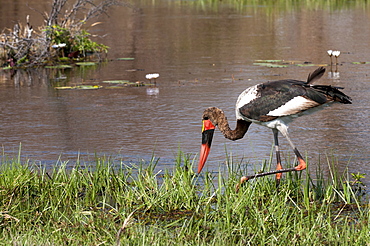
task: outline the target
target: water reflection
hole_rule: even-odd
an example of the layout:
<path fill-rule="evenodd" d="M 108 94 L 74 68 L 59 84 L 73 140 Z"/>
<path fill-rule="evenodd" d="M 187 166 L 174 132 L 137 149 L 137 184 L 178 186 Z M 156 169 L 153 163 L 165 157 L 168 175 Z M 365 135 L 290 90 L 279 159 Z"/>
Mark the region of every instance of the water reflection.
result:
<path fill-rule="evenodd" d="M 137 3 L 140 12 L 128 8 L 114 9 L 110 18 L 102 17 L 104 24 L 90 32 L 101 35 L 109 33 L 103 42 L 111 47 L 108 62 L 93 68 L 86 67 L 62 70 L 44 69 L 11 71 L 1 71 L 0 92 L 1 104 L 0 139 L 6 153 L 15 153 L 21 141 L 24 156 L 50 163 L 61 155 L 62 159 L 76 159 L 78 155 L 89 158 L 96 153 L 117 156 L 126 161 L 136 161 L 142 158 L 149 160 L 154 152 L 160 159 L 159 165 L 163 168 L 171 166 L 179 148 L 185 152 L 197 155 L 200 147 L 201 114 L 208 106 L 217 106 L 224 110 L 233 128 L 235 121 L 234 105 L 237 97 L 245 88 L 261 82 L 289 78 L 305 80 L 316 67 L 290 65 L 285 68 L 272 68 L 252 65 L 257 60 L 265 59 L 310 62 L 306 64 L 329 64 L 327 50 L 333 46 L 342 51 L 338 71 L 334 67 L 319 83 L 342 87 L 354 100 L 351 106 L 334 105 L 313 115 L 299 118 L 291 124 L 290 133 L 300 152 L 308 154 L 312 169 L 318 161 L 326 162 L 326 154 L 335 158 L 342 170 L 348 167 L 351 172 L 363 172 L 370 173 L 368 148 L 370 110 L 368 103 L 370 88 L 367 64 L 353 64 L 352 61 L 366 61 L 370 55 L 369 43 L 370 33 L 367 8 L 347 8 L 340 11 L 320 9 L 312 12 L 309 8 L 292 9 L 286 12 L 263 7 L 243 7 L 235 9 L 229 5 L 216 4 L 219 8 L 201 7 L 193 1 L 186 4 L 170 1 L 159 1 L 158 4 Z M 253 125 L 244 140 L 230 142 L 216 131 L 207 169 L 216 171 L 225 158 L 225 147 L 237 159 L 242 159 L 258 169 L 263 161 L 269 158 L 272 144 L 271 130 Z M 109 87 L 102 81 L 113 80 L 145 81 L 145 75 L 157 70 L 161 76 L 155 87 Z M 53 86 L 77 85 L 81 84 L 102 85 L 102 90 L 55 90 Z M 282 140 L 282 150 L 285 158 L 292 154 L 288 144 Z M 128 61 L 116 60 L 123 57 L 135 58 Z M 363 23 L 360 28 L 356 23 Z"/>
<path fill-rule="evenodd" d="M 158 96 L 159 94 L 159 88 L 157 87 L 149 87 L 151 88 L 147 88 L 146 91 L 147 95 L 150 96 Z"/>

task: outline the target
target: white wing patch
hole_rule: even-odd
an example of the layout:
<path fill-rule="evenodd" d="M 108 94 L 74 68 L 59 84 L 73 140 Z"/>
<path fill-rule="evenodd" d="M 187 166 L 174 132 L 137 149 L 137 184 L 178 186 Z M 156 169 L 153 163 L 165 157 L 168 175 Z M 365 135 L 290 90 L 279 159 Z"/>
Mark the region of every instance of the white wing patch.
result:
<path fill-rule="evenodd" d="M 250 87 L 245 90 L 239 95 L 236 105 L 236 115 L 238 119 L 242 119 L 244 118 L 240 115 L 239 108 L 249 103 L 253 100 L 257 98 L 257 92 L 258 94 L 257 87 L 259 85 L 255 85 L 255 86 Z"/>
<path fill-rule="evenodd" d="M 314 101 L 309 99 L 302 96 L 297 96 L 283 105 L 271 111 L 266 115 L 271 116 L 276 116 L 280 117 L 281 116 L 286 116 L 295 114 L 320 105 L 320 104 Z"/>

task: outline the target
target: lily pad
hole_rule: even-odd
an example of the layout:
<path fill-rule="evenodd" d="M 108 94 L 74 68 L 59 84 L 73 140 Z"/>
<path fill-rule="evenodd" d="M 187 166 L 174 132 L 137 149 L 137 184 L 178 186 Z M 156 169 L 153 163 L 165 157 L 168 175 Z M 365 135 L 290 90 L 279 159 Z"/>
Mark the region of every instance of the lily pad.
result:
<path fill-rule="evenodd" d="M 254 60 L 258 63 L 274 63 L 283 62 L 283 60 Z"/>
<path fill-rule="evenodd" d="M 91 89 L 98 89 L 102 88 L 102 86 L 96 85 L 80 85 L 82 86 L 77 86 L 76 90 L 77 89 L 82 89 L 86 90 Z"/>
<path fill-rule="evenodd" d="M 125 57 L 127 58 L 117 58 L 117 60 L 121 60 L 126 61 L 133 60 L 136 58 Z"/>
<path fill-rule="evenodd" d="M 92 62 L 77 62 L 76 65 L 81 66 L 93 66 L 97 64 L 93 62 Z"/>
<path fill-rule="evenodd" d="M 260 62 L 262 63 L 253 63 L 253 65 L 263 66 L 275 68 L 281 68 L 288 67 L 288 65 L 277 64 L 271 63 L 264 63 Z"/>
<path fill-rule="evenodd" d="M 68 68 L 72 68 L 72 66 L 70 65 L 56 65 L 54 66 L 45 66 L 45 68 L 50 68 L 61 69 Z"/>
<path fill-rule="evenodd" d="M 352 64 L 370 64 L 370 62 L 352 62 Z"/>
<path fill-rule="evenodd" d="M 117 87 L 122 85 L 127 87 L 128 86 L 134 87 L 147 86 L 153 86 L 156 84 L 150 83 L 146 83 L 139 81 L 135 82 L 131 82 L 127 80 L 110 80 L 108 81 L 102 81 L 103 83 L 116 84 L 117 86 Z M 116 87 L 115 85 L 114 87 Z"/>
<path fill-rule="evenodd" d="M 131 82 L 127 80 L 111 80 L 109 81 L 103 81 L 103 83 L 118 84 L 127 84 Z"/>
<path fill-rule="evenodd" d="M 313 66 L 318 67 L 324 67 L 329 65 L 327 64 L 317 64 L 309 63 L 306 63 L 302 64 L 296 64 L 296 66 L 305 67 L 309 67 Z"/>
<path fill-rule="evenodd" d="M 288 67 L 293 65 L 300 66 L 323 66 L 329 66 L 326 64 L 314 64 L 310 62 L 305 62 L 293 60 L 255 60 L 255 63 L 252 64 L 255 65 L 268 67 L 277 68 L 281 68 Z"/>
<path fill-rule="evenodd" d="M 69 86 L 59 87 L 55 87 L 55 89 L 60 90 L 71 90 L 80 89 L 85 90 L 98 89 L 102 88 L 102 86 L 96 85 L 79 85 L 77 86 Z"/>

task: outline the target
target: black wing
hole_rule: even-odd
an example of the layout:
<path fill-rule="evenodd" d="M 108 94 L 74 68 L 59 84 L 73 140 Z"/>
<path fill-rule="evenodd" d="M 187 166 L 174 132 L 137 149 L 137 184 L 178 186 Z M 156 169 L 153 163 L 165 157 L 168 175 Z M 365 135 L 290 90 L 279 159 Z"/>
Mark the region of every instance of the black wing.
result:
<path fill-rule="evenodd" d="M 264 83 L 257 86 L 257 95 L 255 99 L 239 108 L 240 113 L 247 118 L 260 121 L 269 121 L 278 118 L 279 116 L 283 116 L 295 114 L 316 106 L 326 103 L 328 101 L 325 95 L 313 89 L 309 86 L 307 86 L 306 82 L 295 80 L 279 80 L 281 81 L 276 81 Z M 287 106 L 282 111 L 284 113 L 273 114 L 271 112 L 283 106 Z M 299 103 L 292 100 L 298 97 L 301 97 Z"/>

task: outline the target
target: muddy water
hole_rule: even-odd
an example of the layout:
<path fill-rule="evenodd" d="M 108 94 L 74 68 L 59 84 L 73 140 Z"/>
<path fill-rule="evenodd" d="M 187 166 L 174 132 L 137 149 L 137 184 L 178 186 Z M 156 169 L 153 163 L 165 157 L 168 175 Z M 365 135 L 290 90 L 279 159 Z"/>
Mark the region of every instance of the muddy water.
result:
<path fill-rule="evenodd" d="M 216 106 L 224 109 L 233 128 L 235 123 L 234 107 L 237 96 L 247 87 L 261 82 L 289 78 L 304 80 L 316 67 L 290 65 L 283 68 L 273 68 L 255 65 L 256 60 L 277 59 L 299 63 L 327 64 L 331 61 L 325 52 L 329 49 L 341 50 L 339 73 L 333 76 L 328 72 L 319 83 L 345 87 L 345 92 L 353 98 L 353 105 L 334 105 L 312 115 L 299 118 L 290 125 L 291 137 L 303 154 L 307 154 L 312 167 L 319 161 L 326 162 L 326 155 L 334 156 L 342 170 L 348 167 L 351 172 L 370 173 L 369 128 L 370 65 L 351 63 L 370 61 L 370 10 L 365 6 L 311 8 L 307 7 L 283 9 L 260 5 L 237 7 L 232 5 L 202 6 L 194 2 L 160 1 L 155 3 L 137 2 L 130 7 L 116 8 L 107 16 L 101 17 L 102 24 L 88 30 L 94 34 L 107 36 L 97 40 L 111 47 L 108 56 L 109 62 L 92 68 L 79 68 L 58 71 L 46 70 L 18 71 L 11 78 L 10 71 L 1 72 L 0 89 L 0 141 L 6 155 L 16 154 L 21 143 L 23 156 L 52 166 L 58 158 L 76 160 L 78 156 L 85 160 L 92 160 L 95 153 L 127 161 L 149 160 L 153 154 L 159 158 L 158 168 L 171 168 L 179 148 L 186 153 L 196 156 L 200 147 L 201 112 L 208 106 Z M 263 161 L 269 158 L 272 145 L 272 131 L 254 124 L 244 139 L 234 142 L 225 139 L 217 131 L 207 166 L 208 170 L 217 171 L 225 158 L 225 148 L 237 160 L 241 160 L 258 169 Z M 4 1 L 0 18 L 1 25 L 13 25 L 11 19 L 20 20 L 30 12 L 22 3 Z M 153 72 L 161 74 L 156 87 L 113 87 L 101 82 L 109 80 L 145 81 L 145 74 Z M 57 85 L 97 84 L 104 86 L 98 90 L 56 90 L 52 87 Z M 285 140 L 281 139 L 284 159 L 293 154 Z M 37 13 L 31 12 L 31 20 L 42 21 Z M 30 2 L 46 10 L 48 5 Z M 123 57 L 135 58 L 130 61 L 117 61 Z M 12 11 L 5 11 L 4 6 Z"/>

